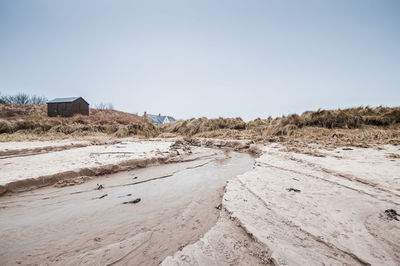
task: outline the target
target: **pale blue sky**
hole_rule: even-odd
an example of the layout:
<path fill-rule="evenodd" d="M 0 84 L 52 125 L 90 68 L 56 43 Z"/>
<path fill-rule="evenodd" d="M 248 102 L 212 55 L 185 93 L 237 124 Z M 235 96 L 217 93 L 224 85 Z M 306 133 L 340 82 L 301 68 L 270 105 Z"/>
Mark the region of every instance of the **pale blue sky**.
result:
<path fill-rule="evenodd" d="M 370 0 L 300 1 L 234 0 L 164 1 L 80 0 L 74 1 L 42 0 L 0 0 L 0 92 L 7 94 L 21 92 L 44 95 L 48 98 L 82 96 L 90 103 L 112 102 L 116 108 L 125 111 L 169 114 L 179 118 L 206 116 L 242 117 L 247 120 L 322 108 L 333 108 L 366 105 L 379 105 L 398 106 L 400 102 L 400 1 Z"/>

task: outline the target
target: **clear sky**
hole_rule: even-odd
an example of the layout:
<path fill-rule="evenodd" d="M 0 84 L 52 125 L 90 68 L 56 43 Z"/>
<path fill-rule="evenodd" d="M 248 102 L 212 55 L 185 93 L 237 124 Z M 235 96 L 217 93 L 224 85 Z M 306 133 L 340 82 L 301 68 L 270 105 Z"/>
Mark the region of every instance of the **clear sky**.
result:
<path fill-rule="evenodd" d="M 0 92 L 7 95 L 21 92 L 44 95 L 48 98 L 82 96 L 90 103 L 112 102 L 117 110 L 167 114 L 180 118 L 201 117 L 242 117 L 247 120 L 324 108 L 376 105 L 400 106 L 400 1 L 370 0 L 299 1 L 237 0 L 159 1 L 109 0 L 46 0 L 0 0 Z"/>

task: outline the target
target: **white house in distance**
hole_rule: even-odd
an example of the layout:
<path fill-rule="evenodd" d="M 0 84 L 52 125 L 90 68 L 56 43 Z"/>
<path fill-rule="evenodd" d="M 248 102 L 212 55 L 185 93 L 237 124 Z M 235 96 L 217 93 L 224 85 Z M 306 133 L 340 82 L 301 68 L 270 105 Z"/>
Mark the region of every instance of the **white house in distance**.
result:
<path fill-rule="evenodd" d="M 177 120 L 174 117 L 170 116 L 162 116 L 161 114 L 157 115 L 147 114 L 145 111 L 144 115 L 145 119 L 147 117 L 151 119 L 154 123 L 158 125 L 167 123 L 172 122 Z"/>

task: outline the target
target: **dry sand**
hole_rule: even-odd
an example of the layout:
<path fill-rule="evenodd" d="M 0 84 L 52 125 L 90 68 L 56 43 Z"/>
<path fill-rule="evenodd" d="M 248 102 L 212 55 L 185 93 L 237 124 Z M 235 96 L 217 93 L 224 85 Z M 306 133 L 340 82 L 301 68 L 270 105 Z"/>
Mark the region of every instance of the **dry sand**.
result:
<path fill-rule="evenodd" d="M 8 158 L 25 156 L 38 154 L 41 153 L 46 153 L 52 151 L 58 151 L 70 149 L 80 147 L 85 147 L 93 144 L 89 141 L 82 141 L 60 140 L 58 141 L 44 141 L 22 142 L 0 142 L 0 159 L 4 159 Z"/>
<path fill-rule="evenodd" d="M 32 186 L 39 186 L 52 184 L 60 180 L 82 176 L 93 176 L 116 172 L 122 170 L 127 170 L 138 165 L 145 166 L 150 163 L 159 160 L 164 160 L 172 156 L 177 155 L 177 149 L 171 151 L 171 146 L 173 142 L 147 141 L 132 141 L 132 140 L 110 145 L 97 145 L 52 152 L 44 153 L 20 157 L 0 158 L 0 194 L 6 191 L 16 191 L 23 190 Z M 184 154 L 184 150 L 179 151 Z"/>
<path fill-rule="evenodd" d="M 329 151 L 319 150 L 326 157 L 318 157 L 281 151 L 282 147 L 278 145 L 272 145 L 262 148 L 264 153 L 257 161 L 254 169 L 230 181 L 227 186 L 223 201 L 223 207 L 227 216 L 220 219 L 217 224 L 200 240 L 164 260 L 163 265 L 244 265 L 267 264 L 290 265 L 319 265 L 323 264 L 336 265 L 400 265 L 400 222 L 388 216 L 384 210 L 393 209 L 400 213 L 400 160 L 390 159 L 388 155 L 399 152 L 398 146 L 382 146 L 383 150 L 358 148 L 350 150 L 337 149 Z M 242 243 L 247 238 L 246 246 Z M 253 260 L 247 257 L 252 254 Z M 236 225 L 232 227 L 232 220 Z"/>
<path fill-rule="evenodd" d="M 61 140 L 57 141 L 43 141 L 21 142 L 0 142 L 0 152 L 11 151 L 24 150 L 31 149 L 35 149 L 39 148 L 44 149 L 50 147 L 56 147 L 72 145 L 81 144 L 86 145 L 90 145 L 90 141 L 78 141 L 64 140 Z"/>

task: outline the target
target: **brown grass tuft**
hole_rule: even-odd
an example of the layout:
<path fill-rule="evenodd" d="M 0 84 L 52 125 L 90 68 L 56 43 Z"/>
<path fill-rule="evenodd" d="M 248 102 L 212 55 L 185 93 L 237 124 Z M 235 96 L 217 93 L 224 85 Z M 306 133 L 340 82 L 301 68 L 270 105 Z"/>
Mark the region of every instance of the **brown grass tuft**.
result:
<path fill-rule="evenodd" d="M 389 155 L 386 157 L 393 159 L 400 159 L 400 154 L 395 154 L 393 153 Z"/>

